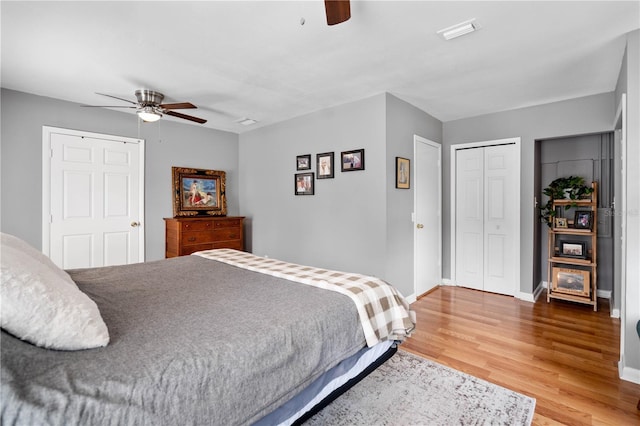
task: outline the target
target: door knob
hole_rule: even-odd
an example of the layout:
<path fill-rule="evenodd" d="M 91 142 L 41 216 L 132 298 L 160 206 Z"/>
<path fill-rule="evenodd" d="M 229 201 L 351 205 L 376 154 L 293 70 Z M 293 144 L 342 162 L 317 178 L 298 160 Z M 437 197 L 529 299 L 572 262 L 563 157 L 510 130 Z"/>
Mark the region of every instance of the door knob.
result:
<path fill-rule="evenodd" d="M 417 228 L 420 229 L 424 228 L 424 225 L 419 223 L 418 225 L 417 223 Z"/>
<path fill-rule="evenodd" d="M 140 222 L 134 221 L 132 222 L 131 222 L 130 226 L 133 227 L 138 227 L 140 224 Z"/>

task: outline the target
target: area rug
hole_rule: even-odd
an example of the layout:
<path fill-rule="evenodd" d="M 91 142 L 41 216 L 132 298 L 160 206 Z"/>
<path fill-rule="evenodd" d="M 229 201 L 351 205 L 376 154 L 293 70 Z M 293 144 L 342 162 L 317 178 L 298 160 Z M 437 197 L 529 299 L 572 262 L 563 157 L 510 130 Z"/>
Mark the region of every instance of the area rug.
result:
<path fill-rule="evenodd" d="M 434 425 L 530 425 L 532 420 L 535 407 L 535 399 L 403 351 L 399 350 L 394 356 L 364 379 L 307 421 L 304 425 Z"/>

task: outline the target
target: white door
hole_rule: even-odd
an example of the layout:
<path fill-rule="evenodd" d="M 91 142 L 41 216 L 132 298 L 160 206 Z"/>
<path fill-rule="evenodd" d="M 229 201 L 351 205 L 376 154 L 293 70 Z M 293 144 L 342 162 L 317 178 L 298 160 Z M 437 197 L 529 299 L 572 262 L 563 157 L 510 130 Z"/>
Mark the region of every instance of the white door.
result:
<path fill-rule="evenodd" d="M 414 251 L 415 279 L 415 295 L 419 296 L 429 291 L 441 283 L 442 279 L 442 259 L 441 249 L 442 245 L 441 228 L 441 145 L 414 135 L 414 171 L 415 178 L 414 189 L 415 221 L 414 235 L 415 247 Z"/>
<path fill-rule="evenodd" d="M 484 169 L 484 152 L 482 148 L 460 150 L 456 152 L 456 244 L 456 281 L 459 285 L 480 290 L 484 290 Z"/>
<path fill-rule="evenodd" d="M 520 253 L 516 244 L 519 240 L 519 186 L 515 184 L 520 180 L 513 177 L 519 175 L 517 151 L 514 145 L 498 145 L 484 148 L 485 167 L 484 182 L 485 193 L 484 212 L 484 291 L 511 295 L 515 294 L 514 283 L 518 281 L 516 265 L 520 262 L 514 256 Z"/>
<path fill-rule="evenodd" d="M 43 251 L 59 266 L 64 269 L 118 265 L 144 261 L 143 202 L 143 143 L 139 140 L 45 127 L 44 142 L 48 147 L 49 158 L 44 160 L 43 182 L 44 191 L 47 195 L 43 201 L 43 242 Z"/>
<path fill-rule="evenodd" d="M 468 148 L 455 150 L 455 282 L 459 285 L 480 290 L 509 295 L 514 295 L 519 288 L 519 208 L 520 204 L 519 189 L 519 150 L 515 143 L 484 146 L 472 146 Z"/>

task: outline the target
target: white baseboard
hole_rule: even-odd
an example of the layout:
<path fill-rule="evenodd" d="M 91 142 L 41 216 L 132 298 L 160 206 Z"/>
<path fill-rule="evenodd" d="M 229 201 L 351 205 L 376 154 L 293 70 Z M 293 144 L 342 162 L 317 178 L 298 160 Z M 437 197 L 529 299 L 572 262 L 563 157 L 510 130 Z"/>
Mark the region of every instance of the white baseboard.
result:
<path fill-rule="evenodd" d="M 624 380 L 638 384 L 640 384 L 640 369 L 632 368 L 624 365 L 624 357 L 618 364 L 619 373 L 619 377 Z"/>
<path fill-rule="evenodd" d="M 535 303 L 536 299 L 535 295 L 532 293 L 518 292 L 515 296 L 517 299 L 522 300 L 528 302 Z"/>
<path fill-rule="evenodd" d="M 455 286 L 455 283 L 449 279 L 442 279 L 442 285 L 451 286 Z"/>
<path fill-rule="evenodd" d="M 621 316 L 620 310 L 616 308 L 613 308 L 611 312 L 611 317 L 614 318 L 620 319 L 620 314 Z"/>
<path fill-rule="evenodd" d="M 414 303 L 417 299 L 416 295 L 417 294 L 413 293 L 406 297 L 405 298 L 409 304 Z"/>
<path fill-rule="evenodd" d="M 609 290 L 599 290 L 601 289 L 597 290 L 597 297 L 600 298 L 611 299 L 611 291 Z"/>

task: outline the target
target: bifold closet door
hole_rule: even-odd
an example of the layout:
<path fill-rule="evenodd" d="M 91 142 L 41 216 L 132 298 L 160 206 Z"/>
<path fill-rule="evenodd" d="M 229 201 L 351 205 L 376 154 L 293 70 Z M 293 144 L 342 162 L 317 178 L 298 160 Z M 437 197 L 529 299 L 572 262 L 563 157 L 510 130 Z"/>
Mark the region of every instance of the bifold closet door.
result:
<path fill-rule="evenodd" d="M 456 151 L 456 283 L 461 286 L 514 296 L 517 276 L 519 230 L 517 224 L 519 198 L 517 185 L 518 179 L 513 178 L 519 173 L 516 147 L 512 144 L 508 144 L 460 150 Z"/>

